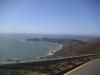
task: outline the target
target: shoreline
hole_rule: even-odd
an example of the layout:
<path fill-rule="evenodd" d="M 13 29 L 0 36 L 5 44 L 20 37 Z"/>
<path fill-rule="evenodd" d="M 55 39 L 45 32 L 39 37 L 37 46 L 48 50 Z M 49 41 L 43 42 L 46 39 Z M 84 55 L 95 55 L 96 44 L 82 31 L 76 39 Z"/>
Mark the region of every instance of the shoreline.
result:
<path fill-rule="evenodd" d="M 44 59 L 46 57 L 54 55 L 56 52 L 62 49 L 63 49 L 63 42 L 62 44 L 58 44 L 58 46 L 56 48 L 52 49 L 43 56 L 40 56 L 36 58 L 38 59 Z"/>
<path fill-rule="evenodd" d="M 60 44 L 60 45 L 53 50 L 54 51 L 49 51 L 47 56 L 49 56 L 55 54 L 55 52 L 56 52 L 62 49 L 63 48 L 63 44 Z"/>

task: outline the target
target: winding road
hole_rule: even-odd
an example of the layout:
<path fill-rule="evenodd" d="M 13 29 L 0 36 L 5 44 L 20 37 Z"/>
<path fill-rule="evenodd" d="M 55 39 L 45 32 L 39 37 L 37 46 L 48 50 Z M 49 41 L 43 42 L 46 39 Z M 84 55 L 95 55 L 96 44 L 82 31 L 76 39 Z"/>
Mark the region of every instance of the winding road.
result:
<path fill-rule="evenodd" d="M 72 70 L 65 74 L 63 75 L 100 75 L 100 58 L 98 59 L 96 59 L 87 63 L 84 64 Z"/>

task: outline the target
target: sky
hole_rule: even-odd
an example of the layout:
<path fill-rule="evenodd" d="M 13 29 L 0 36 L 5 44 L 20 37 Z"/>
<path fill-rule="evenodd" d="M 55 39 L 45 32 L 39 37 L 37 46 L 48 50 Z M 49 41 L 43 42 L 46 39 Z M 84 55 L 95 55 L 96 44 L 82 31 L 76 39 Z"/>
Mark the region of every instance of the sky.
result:
<path fill-rule="evenodd" d="M 60 34 L 77 35 L 87 35 L 100 36 L 100 1 L 98 0 L 0 0 L 0 33 L 32 33 L 49 34 Z"/>

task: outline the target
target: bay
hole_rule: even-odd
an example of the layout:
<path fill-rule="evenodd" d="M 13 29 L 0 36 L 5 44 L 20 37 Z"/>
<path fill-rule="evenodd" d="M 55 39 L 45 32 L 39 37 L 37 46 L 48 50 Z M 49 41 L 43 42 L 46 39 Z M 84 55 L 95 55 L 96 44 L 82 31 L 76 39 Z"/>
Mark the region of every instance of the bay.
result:
<path fill-rule="evenodd" d="M 54 38 L 60 38 L 73 39 L 88 40 L 93 38 L 95 37 L 83 36 L 75 36 L 61 35 L 63 36 L 55 35 L 51 35 L 35 34 L 0 34 L 0 61 L 3 61 L 7 59 L 7 58 L 11 58 L 23 60 L 30 60 L 35 59 L 41 56 L 43 56 L 47 54 L 48 54 L 48 52 L 52 51 L 59 45 L 52 43 L 40 41 L 36 42 L 37 41 L 29 41 L 31 42 L 24 41 L 25 39 L 30 38 L 41 38 L 45 37 Z"/>
<path fill-rule="evenodd" d="M 3 61 L 7 59 L 7 58 L 11 58 L 23 60 L 31 60 L 36 58 L 42 56 L 46 55 L 50 50 L 52 50 L 57 47 L 57 45 L 52 43 L 44 42 L 41 41 L 37 42 L 34 41 L 30 42 L 23 41 L 24 39 L 29 38 L 37 37 L 41 38 L 43 36 L 39 35 L 33 35 L 19 34 L 0 34 L 0 61 Z"/>

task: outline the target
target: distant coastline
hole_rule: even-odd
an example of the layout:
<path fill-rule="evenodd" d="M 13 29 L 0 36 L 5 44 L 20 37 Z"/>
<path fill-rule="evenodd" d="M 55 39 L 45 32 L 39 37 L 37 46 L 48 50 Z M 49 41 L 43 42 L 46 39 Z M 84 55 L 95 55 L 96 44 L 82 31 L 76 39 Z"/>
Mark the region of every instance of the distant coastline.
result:
<path fill-rule="evenodd" d="M 48 42 L 55 43 L 59 44 L 59 46 L 53 50 L 48 52 L 46 56 L 41 56 L 40 59 L 47 59 L 61 57 L 69 56 L 73 56 L 87 54 L 100 53 L 100 51 L 98 51 L 96 52 L 95 50 L 91 50 L 94 49 L 91 47 L 95 46 L 93 47 L 97 46 L 98 49 L 100 49 L 100 47 L 98 46 L 100 42 L 100 39 L 99 38 L 88 40 L 82 40 L 72 39 L 68 39 L 54 38 L 49 38 L 45 37 L 47 38 L 35 38 L 25 40 L 27 41 L 43 41 Z"/>
<path fill-rule="evenodd" d="M 62 50 L 62 49 L 66 47 L 64 46 L 66 41 L 67 43 L 68 41 L 68 46 L 72 41 L 72 43 L 77 42 L 83 42 L 81 40 L 69 39 L 55 38 L 50 38 L 46 37 L 44 38 L 34 38 L 24 40 L 26 41 L 37 41 L 35 42 L 40 41 L 41 41 L 53 43 L 58 44 L 58 46 L 54 49 L 50 50 L 46 55 L 38 57 L 38 59 L 43 59 L 47 57 L 50 57 L 54 55 L 58 52 Z M 67 46 L 67 45 L 66 44 L 66 46 Z"/>
<path fill-rule="evenodd" d="M 70 56 L 86 54 L 91 53 L 100 53 L 100 49 L 99 45 L 100 46 L 99 42 L 100 42 L 99 38 L 94 37 L 93 40 L 91 36 L 89 39 L 83 39 L 80 37 L 77 38 L 73 36 L 73 38 L 65 36 L 61 36 L 41 35 L 43 36 L 39 35 L 36 36 L 31 34 L 26 35 L 25 33 L 25 35 L 19 34 L 21 35 L 17 34 L 12 35 L 14 34 L 5 35 L 7 34 L 3 35 L 1 35 L 0 38 L 1 38 L 0 40 L 1 44 L 0 48 L 1 48 L 0 56 L 0 60 L 2 61 L 8 58 L 22 60 L 28 60 L 43 59 L 47 59 L 63 57 Z M 44 48 L 47 47 L 49 48 Z M 8 51 L 10 52 L 5 52 Z M 62 44 L 62 48 L 61 46 Z M 39 48 L 40 46 L 41 48 Z M 42 44 L 42 47 L 41 46 Z"/>

